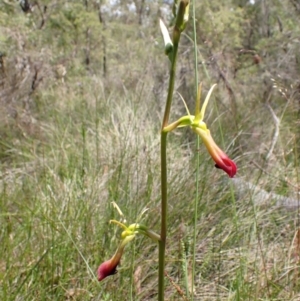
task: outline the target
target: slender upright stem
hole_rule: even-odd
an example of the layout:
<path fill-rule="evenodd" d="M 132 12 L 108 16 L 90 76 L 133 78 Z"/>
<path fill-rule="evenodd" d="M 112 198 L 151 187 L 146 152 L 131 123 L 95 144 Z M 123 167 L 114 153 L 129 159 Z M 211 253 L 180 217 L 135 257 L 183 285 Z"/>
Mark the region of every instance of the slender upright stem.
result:
<path fill-rule="evenodd" d="M 163 121 L 162 125 L 162 129 L 168 125 L 170 112 L 173 96 L 174 86 L 175 82 L 176 64 L 178 49 L 178 43 L 177 43 L 173 45 L 173 52 L 171 64 L 170 69 L 170 74 L 169 81 L 168 92 L 165 109 Z"/>
<path fill-rule="evenodd" d="M 173 96 L 175 79 L 177 55 L 178 51 L 178 46 L 181 34 L 184 27 L 185 20 L 184 20 L 186 9 L 189 3 L 189 0 L 181 0 L 178 7 L 177 14 L 173 31 L 173 45 L 171 61 L 169 82 L 168 91 L 165 110 L 162 124 L 161 135 L 161 229 L 159 245 L 159 267 L 158 290 L 158 301 L 164 301 L 164 280 L 165 258 L 166 241 L 167 233 L 167 134 L 163 130 L 168 124 Z"/>
<path fill-rule="evenodd" d="M 166 152 L 167 140 L 167 133 L 162 132 L 161 135 L 161 231 L 159 245 L 159 268 L 158 291 L 158 301 L 164 301 L 164 280 L 165 258 L 166 237 L 167 233 L 167 156 Z"/>
<path fill-rule="evenodd" d="M 163 132 L 163 128 L 168 125 L 170 112 L 172 101 L 174 88 L 176 69 L 176 64 L 178 49 L 178 42 L 173 44 L 173 52 L 171 64 L 170 69 L 170 74 L 168 92 L 164 116 L 162 124 L 161 139 L 161 231 L 160 235 L 161 239 L 159 242 L 159 267 L 158 290 L 158 301 L 164 301 L 164 280 L 165 258 L 165 252 L 167 232 L 167 155 L 166 151 L 167 147 L 167 133 Z"/>

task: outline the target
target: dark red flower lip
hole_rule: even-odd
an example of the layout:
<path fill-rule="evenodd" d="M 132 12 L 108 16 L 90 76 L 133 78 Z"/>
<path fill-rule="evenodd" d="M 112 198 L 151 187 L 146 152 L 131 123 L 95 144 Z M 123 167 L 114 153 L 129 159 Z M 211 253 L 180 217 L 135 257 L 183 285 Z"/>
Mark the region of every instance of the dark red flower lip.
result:
<path fill-rule="evenodd" d="M 215 166 L 216 168 L 224 170 L 228 175 L 231 179 L 232 178 L 236 175 L 237 169 L 237 167 L 234 161 L 233 161 L 227 157 L 228 158 L 222 158 L 222 161 L 217 164 L 216 162 Z"/>
<path fill-rule="evenodd" d="M 101 281 L 107 277 L 113 275 L 117 273 L 117 267 L 119 263 L 118 261 L 116 264 L 111 260 L 109 260 L 104 262 L 99 266 L 98 271 L 98 281 Z"/>
<path fill-rule="evenodd" d="M 216 169 L 217 168 L 222 169 L 227 173 L 230 178 L 232 178 L 236 175 L 237 169 L 236 165 L 233 161 L 228 158 L 225 158 L 222 163 L 225 163 L 221 165 L 215 164 Z"/>
<path fill-rule="evenodd" d="M 229 177 L 233 178 L 235 175 L 237 171 L 237 167 L 234 161 L 233 161 L 228 157 L 224 151 L 220 149 L 213 139 L 208 129 L 204 129 L 197 127 L 199 128 L 194 128 L 194 130 L 202 139 L 208 151 L 212 158 L 215 162 L 215 167 L 223 170 L 227 173 Z"/>
<path fill-rule="evenodd" d="M 129 235 L 127 232 L 127 236 L 123 238 L 123 239 L 120 243 L 117 250 L 111 259 L 108 260 L 102 263 L 99 267 L 97 272 L 98 276 L 98 281 L 101 281 L 107 277 L 113 275 L 117 273 L 117 267 L 120 263 L 121 258 L 125 247 L 127 243 L 128 243 L 135 237 L 134 233 L 129 232 Z M 131 228 L 126 228 L 127 230 Z"/>

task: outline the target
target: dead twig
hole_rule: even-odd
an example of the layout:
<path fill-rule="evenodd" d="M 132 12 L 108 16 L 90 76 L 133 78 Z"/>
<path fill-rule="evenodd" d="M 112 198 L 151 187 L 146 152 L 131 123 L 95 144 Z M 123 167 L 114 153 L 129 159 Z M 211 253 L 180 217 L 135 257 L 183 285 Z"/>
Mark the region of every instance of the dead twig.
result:
<path fill-rule="evenodd" d="M 266 158 L 266 160 L 269 160 L 270 156 L 272 155 L 273 151 L 278 139 L 279 135 L 280 124 L 280 120 L 276 115 L 274 111 L 268 102 L 266 105 L 270 112 L 273 118 L 275 126 L 275 130 L 273 135 L 272 142 L 267 155 Z"/>
<path fill-rule="evenodd" d="M 173 280 L 168 274 L 165 270 L 165 275 L 171 283 L 174 288 L 175 288 L 178 293 L 182 298 L 184 301 L 188 301 L 187 297 L 185 296 L 183 291 Z"/>

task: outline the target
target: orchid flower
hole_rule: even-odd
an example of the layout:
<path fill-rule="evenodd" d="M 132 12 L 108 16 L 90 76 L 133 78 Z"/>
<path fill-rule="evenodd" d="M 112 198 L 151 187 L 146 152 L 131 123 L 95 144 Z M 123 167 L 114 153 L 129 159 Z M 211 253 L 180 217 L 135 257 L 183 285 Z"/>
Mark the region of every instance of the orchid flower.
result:
<path fill-rule="evenodd" d="M 196 109 L 195 115 L 191 115 L 185 103 L 186 108 L 188 115 L 182 117 L 175 122 L 167 126 L 162 131 L 167 132 L 174 130 L 172 129 L 188 126 L 197 134 L 201 137 L 208 151 L 212 158 L 215 162 L 215 167 L 222 169 L 227 173 L 230 178 L 234 177 L 237 171 L 236 165 L 217 145 L 214 141 L 210 133 L 210 131 L 207 127 L 204 121 L 203 121 L 207 105 L 213 90 L 217 84 L 215 84 L 211 87 L 200 110 L 201 84 L 199 86 L 197 98 L 196 103 Z"/>
<path fill-rule="evenodd" d="M 134 239 L 136 234 L 139 233 L 143 234 L 151 238 L 155 241 L 160 241 L 160 236 L 147 228 L 146 226 L 136 223 L 127 226 L 121 222 L 114 220 L 109 221 L 116 224 L 125 230 L 121 234 L 121 241 L 115 253 L 112 258 L 104 262 L 99 266 L 98 271 L 98 280 L 101 281 L 107 277 L 113 275 L 117 273 L 117 268 L 120 263 L 122 255 L 123 255 L 124 249 L 127 244 Z M 114 204 L 118 210 L 121 215 L 123 215 L 118 206 Z"/>
<path fill-rule="evenodd" d="M 113 275 L 117 273 L 117 267 L 120 263 L 121 258 L 123 254 L 124 249 L 127 243 L 134 239 L 135 235 L 129 235 L 122 240 L 118 247 L 116 252 L 115 253 L 112 258 L 104 262 L 99 266 L 98 271 L 98 281 L 102 281 L 105 278 L 111 275 Z"/>

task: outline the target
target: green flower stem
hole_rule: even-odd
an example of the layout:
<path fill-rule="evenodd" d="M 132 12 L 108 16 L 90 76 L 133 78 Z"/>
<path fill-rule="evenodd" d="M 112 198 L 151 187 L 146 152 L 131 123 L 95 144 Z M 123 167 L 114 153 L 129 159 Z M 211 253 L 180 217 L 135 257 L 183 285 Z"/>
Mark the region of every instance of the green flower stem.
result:
<path fill-rule="evenodd" d="M 158 290 L 158 301 L 164 301 L 164 280 L 165 258 L 166 237 L 167 235 L 167 156 L 166 152 L 167 140 L 167 133 L 163 132 L 161 134 L 161 231 L 159 245 L 159 267 Z"/>
<path fill-rule="evenodd" d="M 165 110 L 162 126 L 161 137 L 161 231 L 159 245 L 159 266 L 158 289 L 158 301 L 164 301 L 164 279 L 165 257 L 165 253 L 167 230 L 167 156 L 166 152 L 167 146 L 167 133 L 162 130 L 168 125 L 170 112 L 173 96 L 174 87 L 176 70 L 176 64 L 178 49 L 178 45 L 179 39 L 177 39 L 177 42 L 173 44 L 173 51 L 171 65 L 170 70 L 170 74 L 168 92 Z"/>
<path fill-rule="evenodd" d="M 174 87 L 176 70 L 176 64 L 178 49 L 178 45 L 179 39 L 177 39 L 177 42 L 173 44 L 173 51 L 171 65 L 170 70 L 170 74 L 168 92 L 165 110 L 162 126 L 161 137 L 161 231 L 159 245 L 159 266 L 158 289 L 158 301 L 164 301 L 164 279 L 165 257 L 165 251 L 167 231 L 167 156 L 166 152 L 167 144 L 167 133 L 162 130 L 168 125 L 170 112 L 173 96 Z"/>
<path fill-rule="evenodd" d="M 165 109 L 162 125 L 161 132 L 161 231 L 159 245 L 159 258 L 158 297 L 158 301 L 164 301 L 164 280 L 165 258 L 165 254 L 167 231 L 167 132 L 164 132 L 164 128 L 168 126 L 171 107 L 173 96 L 175 80 L 176 70 L 176 64 L 178 51 L 178 47 L 182 30 L 184 29 L 186 21 L 188 21 L 184 19 L 188 16 L 187 8 L 188 10 L 189 0 L 180 0 L 179 7 L 177 13 L 175 24 L 173 31 L 173 47 L 171 55 L 171 61 L 169 81 L 168 92 Z"/>

